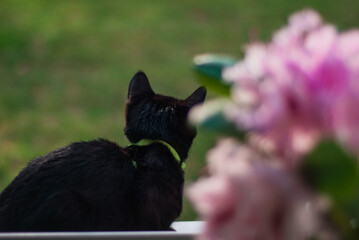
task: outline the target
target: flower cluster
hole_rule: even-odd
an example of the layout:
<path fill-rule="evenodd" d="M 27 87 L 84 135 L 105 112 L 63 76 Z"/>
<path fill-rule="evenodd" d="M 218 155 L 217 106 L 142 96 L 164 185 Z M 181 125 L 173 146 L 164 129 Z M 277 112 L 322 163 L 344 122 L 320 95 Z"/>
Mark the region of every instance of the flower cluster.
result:
<path fill-rule="evenodd" d="M 268 148 L 287 159 L 296 159 L 313 148 L 318 140 L 324 137 L 335 137 L 351 149 L 359 149 L 359 112 L 357 106 L 359 99 L 359 31 L 355 30 L 342 33 L 338 33 L 334 26 L 322 23 L 320 16 L 312 10 L 306 10 L 293 15 L 289 20 L 289 25 L 276 32 L 270 44 L 255 44 L 248 46 L 245 58 L 233 67 L 224 71 L 223 78 L 234 83 L 232 95 L 234 102 L 228 109 L 227 116 L 236 123 L 239 128 L 255 131 Z"/>
<path fill-rule="evenodd" d="M 224 113 L 228 120 L 235 124 L 238 130 L 247 133 L 247 143 L 243 144 L 231 139 L 222 139 L 217 146 L 208 153 L 208 165 L 211 176 L 200 180 L 189 189 L 189 196 L 198 211 L 208 223 L 201 237 L 207 239 L 306 239 L 312 236 L 321 239 L 335 239 L 335 233 L 329 234 L 323 220 L 323 213 L 330 208 L 329 201 L 322 205 L 324 198 L 304 184 L 298 170 L 305 156 L 310 153 L 322 139 L 333 139 L 352 152 L 359 149 L 359 85 L 359 31 L 355 30 L 339 33 L 334 26 L 324 23 L 319 14 L 312 10 L 305 10 L 291 16 L 287 25 L 275 33 L 270 44 L 257 43 L 247 46 L 244 59 L 223 71 L 223 79 L 231 84 L 231 101 L 225 106 Z"/>
<path fill-rule="evenodd" d="M 202 239 L 271 239 L 275 240 L 298 239 L 303 239 L 316 229 L 318 221 L 314 206 L 319 204 L 317 199 L 309 192 L 287 171 L 265 162 L 254 150 L 231 139 L 224 139 L 216 147 L 209 152 L 209 170 L 212 176 L 201 180 L 189 189 L 189 195 L 199 213 L 208 221 Z"/>

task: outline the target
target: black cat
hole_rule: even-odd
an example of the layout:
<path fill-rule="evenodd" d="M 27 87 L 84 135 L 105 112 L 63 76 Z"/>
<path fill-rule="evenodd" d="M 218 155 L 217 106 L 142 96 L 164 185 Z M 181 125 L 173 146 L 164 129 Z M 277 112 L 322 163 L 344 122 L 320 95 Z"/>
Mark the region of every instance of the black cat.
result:
<path fill-rule="evenodd" d="M 206 93 L 205 88 L 201 87 L 185 100 L 178 100 L 174 98 L 155 94 L 151 88 L 146 75 L 142 72 L 138 72 L 132 79 L 129 87 L 126 111 L 126 126 L 124 132 L 128 139 L 133 143 L 146 140 L 146 144 L 133 144 L 125 148 L 121 147 L 114 143 L 102 139 L 85 142 L 78 142 L 52 152 L 44 156 L 32 160 L 0 195 L 0 232 L 48 231 L 110 231 L 143 230 L 168 230 L 171 223 L 181 214 L 184 177 L 183 166 L 196 131 L 186 124 L 187 115 L 191 107 L 204 101 Z"/>

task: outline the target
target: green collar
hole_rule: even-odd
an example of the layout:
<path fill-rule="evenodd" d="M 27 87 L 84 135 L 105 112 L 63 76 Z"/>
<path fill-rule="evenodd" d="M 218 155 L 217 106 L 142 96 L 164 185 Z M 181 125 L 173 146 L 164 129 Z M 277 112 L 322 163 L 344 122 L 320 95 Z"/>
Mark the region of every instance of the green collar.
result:
<path fill-rule="evenodd" d="M 181 166 L 182 170 L 186 169 L 185 168 L 185 162 L 182 162 L 180 157 L 176 150 L 169 144 L 167 142 L 160 140 L 143 139 L 137 143 L 131 145 L 143 146 L 145 145 L 149 145 L 153 143 L 160 143 L 167 147 L 170 152 L 171 152 L 173 156 L 178 162 Z M 133 161 L 132 161 L 134 166 L 137 167 L 137 163 Z"/>

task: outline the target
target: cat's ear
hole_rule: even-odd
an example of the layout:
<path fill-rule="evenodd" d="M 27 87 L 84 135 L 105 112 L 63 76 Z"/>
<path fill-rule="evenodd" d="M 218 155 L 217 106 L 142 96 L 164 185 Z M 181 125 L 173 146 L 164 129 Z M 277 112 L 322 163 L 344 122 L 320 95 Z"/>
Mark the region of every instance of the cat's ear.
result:
<path fill-rule="evenodd" d="M 185 100 L 190 107 L 191 107 L 197 104 L 204 102 L 206 95 L 206 88 L 202 86 L 203 87 L 200 87 L 196 90 Z"/>
<path fill-rule="evenodd" d="M 139 96 L 149 96 L 154 95 L 154 93 L 151 87 L 148 79 L 145 73 L 141 71 L 140 71 L 135 74 L 130 83 L 128 91 L 128 99 Z"/>

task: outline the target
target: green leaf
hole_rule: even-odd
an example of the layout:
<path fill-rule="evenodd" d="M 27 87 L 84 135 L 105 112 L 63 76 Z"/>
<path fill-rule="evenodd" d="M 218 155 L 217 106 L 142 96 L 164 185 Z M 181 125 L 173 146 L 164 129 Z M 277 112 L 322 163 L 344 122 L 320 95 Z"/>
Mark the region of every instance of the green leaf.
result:
<path fill-rule="evenodd" d="M 355 240 L 359 239 L 359 230 L 357 225 L 358 219 L 354 216 L 353 218 L 353 212 L 348 212 L 348 209 L 344 209 L 343 207 L 338 205 L 332 204 L 333 205 L 330 210 L 329 215 L 331 219 L 332 223 L 334 223 L 333 227 L 335 226 L 337 231 L 339 231 L 341 236 L 341 239 L 350 240 Z"/>
<path fill-rule="evenodd" d="M 326 194 L 339 203 L 344 203 L 350 201 L 357 193 L 359 189 L 359 179 L 358 162 L 355 157 L 342 149 L 340 145 L 332 141 L 324 141 L 316 147 L 314 151 L 307 156 L 303 166 L 303 172 L 305 177 L 314 188 Z"/>
<path fill-rule="evenodd" d="M 229 99 L 217 99 L 205 102 L 203 105 L 198 106 L 191 110 L 189 117 L 190 122 L 197 127 L 205 130 L 209 130 L 215 132 L 219 135 L 224 136 L 231 136 L 243 139 L 244 133 L 240 130 L 231 122 L 225 117 L 224 110 L 226 106 L 229 102 Z"/>
<path fill-rule="evenodd" d="M 203 84 L 209 89 L 220 95 L 229 96 L 230 92 L 230 88 L 231 84 L 223 80 L 222 73 L 223 69 L 227 67 L 232 66 L 236 63 L 235 59 L 231 57 L 223 55 L 208 54 L 204 54 L 200 55 L 196 55 L 193 61 L 194 65 L 193 67 L 197 74 L 199 81 Z"/>
<path fill-rule="evenodd" d="M 316 147 L 314 151 L 307 156 L 302 167 L 302 173 L 306 181 L 316 190 L 330 197 L 332 205 L 329 216 L 342 235 L 343 239 L 358 239 L 359 233 L 358 223 L 359 219 L 359 162 L 355 157 L 341 147 L 338 143 L 331 141 L 323 141 Z"/>

